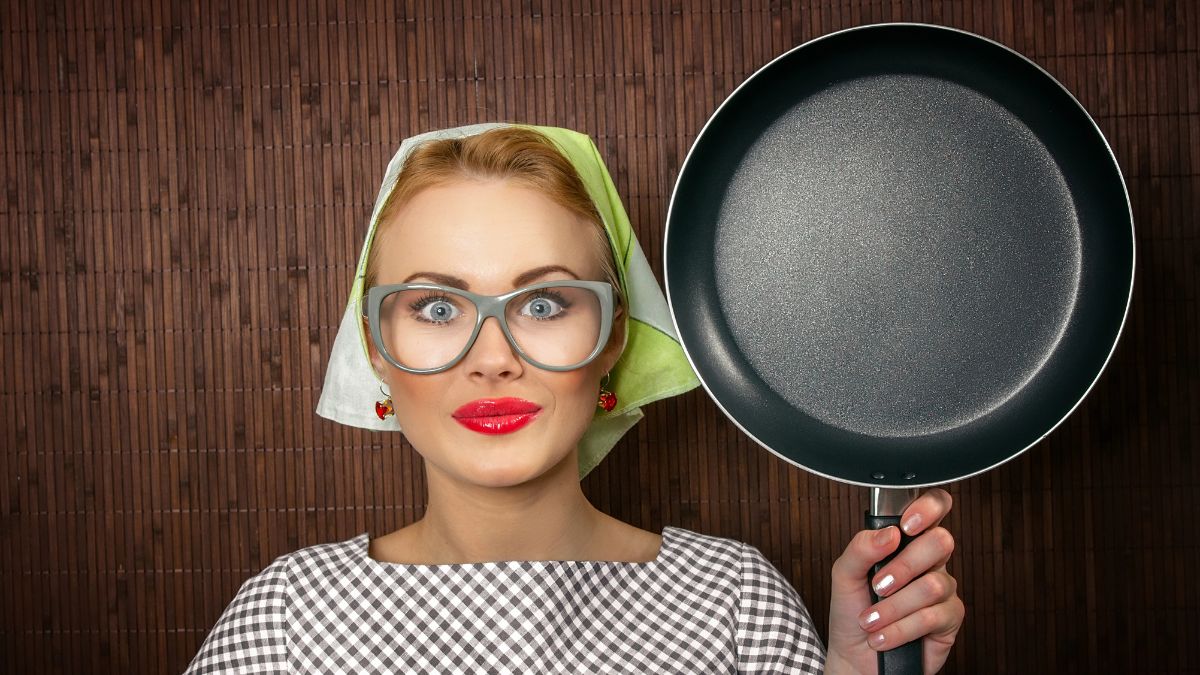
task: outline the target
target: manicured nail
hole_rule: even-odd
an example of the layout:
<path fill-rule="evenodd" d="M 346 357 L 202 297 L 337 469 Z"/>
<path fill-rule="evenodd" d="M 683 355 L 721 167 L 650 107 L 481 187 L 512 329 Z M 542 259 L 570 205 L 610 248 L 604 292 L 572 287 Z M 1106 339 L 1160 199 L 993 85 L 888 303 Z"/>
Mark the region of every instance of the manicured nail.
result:
<path fill-rule="evenodd" d="M 882 645 L 885 641 L 885 635 L 882 633 L 877 633 L 879 634 L 872 635 L 869 639 L 871 645 L 878 647 Z"/>
<path fill-rule="evenodd" d="M 887 589 L 891 587 L 894 582 L 894 578 L 892 574 L 888 574 L 879 581 L 875 586 L 876 595 L 882 595 Z"/>
<path fill-rule="evenodd" d="M 868 630 L 880 619 L 880 615 L 878 611 L 873 611 L 863 619 L 860 618 L 860 625 L 864 630 Z"/>
<path fill-rule="evenodd" d="M 902 524 L 902 528 L 906 534 L 911 535 L 921 523 L 922 519 L 920 513 L 916 513 L 911 516 Z"/>
<path fill-rule="evenodd" d="M 890 540 L 890 531 L 891 525 L 876 532 L 873 539 L 876 544 L 881 546 L 887 544 Z"/>

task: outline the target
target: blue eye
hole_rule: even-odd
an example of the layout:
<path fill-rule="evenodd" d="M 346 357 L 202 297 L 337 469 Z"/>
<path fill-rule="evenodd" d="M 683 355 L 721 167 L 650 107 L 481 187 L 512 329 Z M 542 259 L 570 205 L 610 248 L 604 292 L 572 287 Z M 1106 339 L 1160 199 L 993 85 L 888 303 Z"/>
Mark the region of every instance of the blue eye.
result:
<path fill-rule="evenodd" d="M 429 323 L 442 324 L 450 322 L 461 315 L 461 311 L 445 296 L 430 295 L 422 298 L 410 305 L 411 309 L 417 313 L 417 319 Z"/>
<path fill-rule="evenodd" d="M 520 313 L 536 320 L 546 320 L 558 318 L 565 312 L 566 308 L 570 306 L 560 294 L 552 292 L 543 292 L 528 301 L 521 309 Z"/>

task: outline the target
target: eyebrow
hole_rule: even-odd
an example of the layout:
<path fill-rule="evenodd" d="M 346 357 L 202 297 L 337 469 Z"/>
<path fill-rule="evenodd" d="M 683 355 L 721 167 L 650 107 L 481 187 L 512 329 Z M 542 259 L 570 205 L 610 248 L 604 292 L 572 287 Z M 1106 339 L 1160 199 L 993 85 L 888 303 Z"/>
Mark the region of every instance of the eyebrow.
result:
<path fill-rule="evenodd" d="M 554 272 L 561 272 L 569 275 L 576 279 L 581 278 L 571 270 L 561 265 L 547 265 L 534 268 L 523 273 L 514 278 L 512 282 L 514 288 L 519 288 L 541 277 Z M 409 276 L 401 283 L 409 283 L 418 278 L 426 278 L 439 284 L 446 285 L 465 290 L 470 290 L 469 285 L 466 281 L 455 276 L 432 272 L 415 272 Z"/>

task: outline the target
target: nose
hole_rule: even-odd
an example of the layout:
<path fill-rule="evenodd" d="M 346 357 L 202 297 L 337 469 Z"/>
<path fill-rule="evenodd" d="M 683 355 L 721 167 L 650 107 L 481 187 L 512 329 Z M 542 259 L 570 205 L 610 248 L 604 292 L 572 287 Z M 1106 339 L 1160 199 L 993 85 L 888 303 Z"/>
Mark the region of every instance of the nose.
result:
<path fill-rule="evenodd" d="M 486 317 L 474 342 L 464 359 L 468 372 L 473 376 L 478 376 L 490 379 L 495 378 L 511 378 L 523 373 L 523 364 L 519 355 L 508 341 L 496 317 Z"/>

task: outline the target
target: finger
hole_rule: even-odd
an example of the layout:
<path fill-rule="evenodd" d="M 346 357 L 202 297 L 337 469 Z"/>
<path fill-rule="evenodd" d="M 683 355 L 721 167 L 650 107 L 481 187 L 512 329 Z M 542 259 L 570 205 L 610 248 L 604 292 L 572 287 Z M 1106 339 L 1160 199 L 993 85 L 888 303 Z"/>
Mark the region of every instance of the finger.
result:
<path fill-rule="evenodd" d="M 945 565 L 951 556 L 954 549 L 954 540 L 949 531 L 941 527 L 936 527 L 921 534 L 914 539 L 892 560 L 887 563 L 870 581 L 877 595 L 885 597 L 931 569 Z"/>
<path fill-rule="evenodd" d="M 898 528 L 894 526 L 889 526 L 880 530 L 861 530 L 852 539 L 840 557 L 835 560 L 832 568 L 831 591 L 836 594 L 861 593 L 866 594 L 865 581 L 874 565 L 895 551 L 899 545 L 900 535 Z"/>
<path fill-rule="evenodd" d="M 890 650 L 917 639 L 929 636 L 939 643 L 951 643 L 961 624 L 965 611 L 962 602 L 956 595 L 946 601 L 933 606 L 924 607 L 869 635 L 867 641 L 868 645 L 877 651 Z"/>
<path fill-rule="evenodd" d="M 942 566 L 923 575 L 893 594 L 861 612 L 858 618 L 860 625 L 865 632 L 878 631 L 891 624 L 926 607 L 933 606 L 943 603 L 956 594 L 957 582 Z"/>
<path fill-rule="evenodd" d="M 951 509 L 953 502 L 951 495 L 942 488 L 934 488 L 922 494 L 906 508 L 901 519 L 901 527 L 908 536 L 913 536 L 927 529 L 937 526 Z"/>

